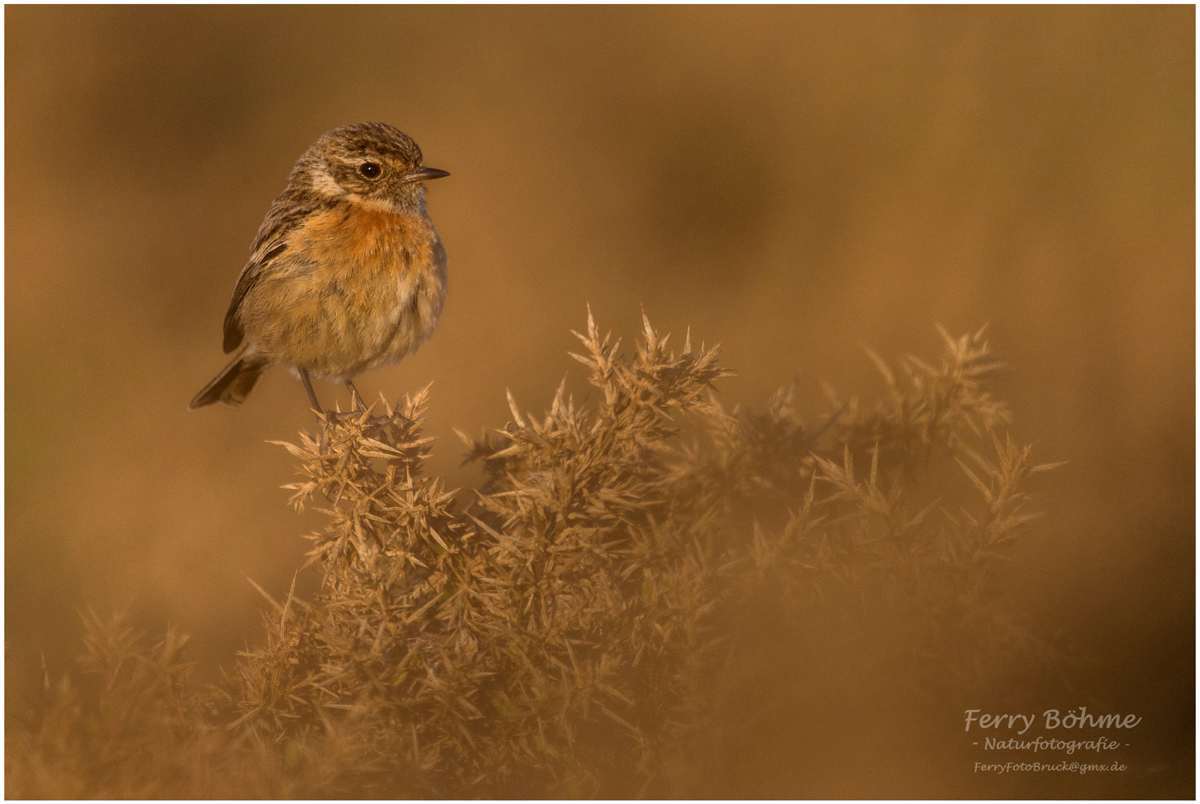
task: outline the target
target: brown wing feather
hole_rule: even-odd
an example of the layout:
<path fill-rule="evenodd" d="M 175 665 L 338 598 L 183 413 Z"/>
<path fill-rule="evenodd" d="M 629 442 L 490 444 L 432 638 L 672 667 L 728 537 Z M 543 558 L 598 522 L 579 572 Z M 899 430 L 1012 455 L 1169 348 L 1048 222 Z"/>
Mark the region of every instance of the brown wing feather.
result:
<path fill-rule="evenodd" d="M 247 293 L 263 276 L 271 260 L 288 248 L 285 242 L 274 246 L 258 260 L 253 260 L 244 268 L 234 292 L 223 326 L 223 347 L 226 354 L 236 349 L 244 337 L 244 332 L 238 314 L 242 302 Z"/>
<path fill-rule="evenodd" d="M 251 248 L 252 257 L 241 273 L 223 324 L 223 348 L 227 354 L 239 346 L 244 336 L 244 331 L 238 313 L 246 295 L 268 271 L 270 262 L 287 248 L 289 235 L 311 212 L 320 206 L 320 199 L 308 193 L 290 187 L 276 199 L 260 227 Z"/>

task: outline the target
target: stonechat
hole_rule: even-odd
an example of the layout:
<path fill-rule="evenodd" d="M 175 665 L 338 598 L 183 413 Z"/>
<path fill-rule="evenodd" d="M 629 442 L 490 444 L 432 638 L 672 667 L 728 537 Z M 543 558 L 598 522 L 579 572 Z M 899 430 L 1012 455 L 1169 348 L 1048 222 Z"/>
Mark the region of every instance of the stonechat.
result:
<path fill-rule="evenodd" d="M 442 310 L 447 288 L 446 253 L 426 211 L 424 182 L 450 175 L 445 171 L 423 166 L 421 149 L 411 138 L 394 127 L 379 123 L 363 123 L 334 129 L 321 136 L 295 163 L 285 188 L 271 206 L 251 246 L 251 258 L 239 277 L 224 323 L 224 351 L 239 353 L 189 404 L 191 410 L 219 401 L 232 406 L 241 404 L 263 372 L 274 364 L 286 367 L 302 381 L 315 411 L 322 411 L 309 376 L 346 383 L 358 408 L 364 405 L 351 380 L 361 373 L 398 362 L 430 337 Z"/>

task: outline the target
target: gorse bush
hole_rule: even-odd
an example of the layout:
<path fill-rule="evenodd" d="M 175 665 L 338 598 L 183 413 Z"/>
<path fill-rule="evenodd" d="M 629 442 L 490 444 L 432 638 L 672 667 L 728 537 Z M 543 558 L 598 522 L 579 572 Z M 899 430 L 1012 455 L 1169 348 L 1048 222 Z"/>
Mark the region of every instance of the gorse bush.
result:
<path fill-rule="evenodd" d="M 750 679 L 779 643 L 750 636 L 765 621 L 816 623 L 804 645 L 778 648 L 820 656 L 870 655 L 926 697 L 1026 662 L 1039 646 L 1008 614 L 994 567 L 1027 520 L 1025 480 L 1043 467 L 1003 432 L 1011 416 L 986 385 L 998 369 L 981 334 L 945 339 L 943 356 L 933 365 L 911 357 L 896 370 L 877 357 L 886 392 L 871 405 L 851 397 L 811 424 L 800 418 L 792 390 L 781 391 L 761 413 L 723 410 L 711 388 L 725 373 L 713 349 L 669 346 L 648 323 L 631 358 L 589 318 L 577 359 L 587 367 L 595 399 L 580 405 L 561 387 L 543 417 L 513 412 L 505 428 L 468 444 L 468 460 L 480 463 L 486 479 L 468 500 L 422 472 L 430 444 L 420 431 L 424 392 L 376 413 L 331 418 L 319 434 L 285 446 L 300 464 L 292 504 L 318 507 L 328 521 L 311 539 L 310 563 L 323 578 L 314 598 L 270 601 L 262 643 L 242 654 L 223 685 L 192 682 L 177 633 L 151 644 L 121 623 L 91 619 L 82 669 L 87 687 L 63 679 L 24 720 L 8 722 L 7 793 L 19 797 L 676 796 L 705 771 L 694 768 L 741 728 L 730 691 Z"/>

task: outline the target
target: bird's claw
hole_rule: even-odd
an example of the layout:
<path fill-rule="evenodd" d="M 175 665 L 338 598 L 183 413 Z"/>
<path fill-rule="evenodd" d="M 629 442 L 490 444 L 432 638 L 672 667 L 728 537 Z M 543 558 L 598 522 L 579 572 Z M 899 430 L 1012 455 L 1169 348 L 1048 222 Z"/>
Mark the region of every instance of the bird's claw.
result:
<path fill-rule="evenodd" d="M 332 410 L 314 411 L 322 425 L 322 434 L 319 446 L 319 455 L 325 455 L 329 446 L 331 429 L 338 424 L 351 421 L 360 423 L 363 432 L 375 433 L 386 425 L 391 419 L 386 416 L 371 416 L 369 408 L 356 406 L 354 410 L 348 411 Z"/>

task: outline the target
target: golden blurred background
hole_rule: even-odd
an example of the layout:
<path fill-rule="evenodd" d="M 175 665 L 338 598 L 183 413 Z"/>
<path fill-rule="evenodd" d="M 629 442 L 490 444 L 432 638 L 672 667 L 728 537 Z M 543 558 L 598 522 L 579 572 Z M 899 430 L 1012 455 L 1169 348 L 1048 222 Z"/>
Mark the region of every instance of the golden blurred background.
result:
<path fill-rule="evenodd" d="M 210 671 L 259 634 L 260 598 L 246 579 L 285 595 L 317 517 L 287 509 L 293 462 L 273 441 L 314 426 L 300 383 L 273 370 L 241 409 L 186 410 L 187 401 L 224 364 L 219 327 L 254 232 L 294 161 L 322 131 L 355 121 L 384 120 L 414 136 L 430 164 L 453 174 L 429 188 L 429 209 L 448 251 L 451 291 L 435 337 L 402 366 L 363 377 L 360 390 L 393 398 L 433 382 L 427 432 L 438 439 L 430 469 L 458 487 L 475 481 L 452 427 L 475 434 L 508 421 L 507 387 L 523 409 L 542 410 L 564 374 L 581 368 L 566 356 L 591 304 L 600 325 L 632 339 L 643 307 L 659 329 L 718 343 L 737 377 L 721 383 L 722 400 L 756 405 L 795 376 L 813 418 L 825 413 L 820 381 L 869 396 L 882 386 L 861 344 L 890 357 L 938 354 L 936 322 L 961 333 L 990 322 L 993 343 L 1013 369 L 998 390 L 1039 460 L 1070 463 L 1038 481 L 1039 506 L 1048 512 L 1014 552 L 1013 596 L 1037 630 L 1091 657 L 1077 702 L 1144 716 L 1137 772 L 1108 794 L 1192 796 L 1194 716 L 1195 12 L 1193 7 L 947 8 L 6 7 L 6 680 L 11 694 L 67 668 L 79 648 L 79 608 L 129 608 L 148 629 L 174 623 L 193 635 L 193 653 Z M 957 739 L 962 712 L 945 712 L 948 739 Z M 973 795 L 966 768 L 960 786 L 929 788 Z"/>

